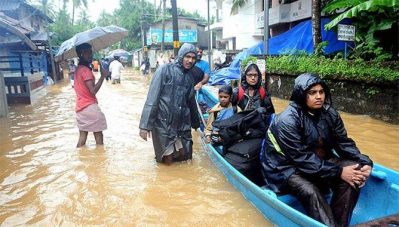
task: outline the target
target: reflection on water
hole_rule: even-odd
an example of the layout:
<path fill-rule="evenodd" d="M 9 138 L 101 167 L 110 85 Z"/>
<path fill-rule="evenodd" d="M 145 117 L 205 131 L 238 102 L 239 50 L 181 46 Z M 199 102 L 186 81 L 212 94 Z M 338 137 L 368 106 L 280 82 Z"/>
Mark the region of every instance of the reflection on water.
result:
<path fill-rule="evenodd" d="M 43 91 L 46 95 L 29 106 L 11 106 L 9 119 L 1 118 L 0 147 L 0 226 L 31 225 L 45 226 L 102 225 L 192 225 L 271 226 L 256 209 L 241 196 L 226 180 L 213 164 L 199 143 L 198 134 L 194 132 L 195 141 L 193 161 L 189 163 L 176 164 L 169 167 L 155 164 L 152 143 L 141 140 L 138 135 L 138 126 L 141 112 L 146 96 L 149 81 L 143 80 L 139 74 L 130 71 L 122 75 L 122 84 L 118 85 L 104 84 L 97 96 L 101 107 L 107 118 L 108 128 L 104 133 L 104 147 L 96 147 L 93 135 L 89 134 L 87 146 L 79 149 L 75 148 L 78 137 L 78 130 L 75 123 L 74 103 L 75 97 L 73 89 L 65 82 L 47 88 Z"/>
<path fill-rule="evenodd" d="M 104 133 L 104 147 L 96 147 L 92 134 L 89 135 L 87 146 L 79 149 L 75 148 L 78 137 L 78 131 L 75 124 L 74 101 L 74 91 L 66 82 L 47 88 L 45 97 L 38 100 L 31 106 L 11 106 L 9 119 L 0 119 L 1 126 L 0 135 L 1 142 L 0 157 L 0 223 L 5 226 L 28 225 L 37 225 L 41 226 L 58 225 L 68 226 L 75 225 L 190 225 L 271 226 L 256 209 L 241 196 L 227 181 L 212 163 L 199 142 L 199 135 L 194 131 L 194 157 L 192 162 L 173 165 L 169 167 L 156 164 L 151 142 L 145 142 L 138 137 L 138 125 L 149 82 L 133 71 L 129 71 L 122 75 L 122 84 L 116 85 L 105 83 L 97 95 L 100 106 L 107 117 L 108 129 Z M 399 149 L 399 126 L 387 124 L 365 116 L 351 115 L 342 113 L 350 137 L 356 141 L 362 152 L 367 154 L 375 161 L 399 171 L 398 153 Z M 281 111 L 288 105 L 286 100 L 273 99 L 277 112 Z"/>

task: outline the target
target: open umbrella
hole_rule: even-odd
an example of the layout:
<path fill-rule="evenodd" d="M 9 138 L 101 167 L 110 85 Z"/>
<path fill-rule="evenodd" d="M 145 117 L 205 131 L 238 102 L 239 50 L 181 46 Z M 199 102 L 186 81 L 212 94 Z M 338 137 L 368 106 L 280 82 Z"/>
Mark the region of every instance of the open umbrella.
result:
<path fill-rule="evenodd" d="M 117 56 L 127 56 L 131 55 L 131 53 L 125 50 L 121 49 L 115 49 L 117 50 L 113 50 L 108 53 L 108 56 L 112 57 Z"/>
<path fill-rule="evenodd" d="M 71 38 L 63 42 L 60 47 L 55 57 L 55 61 L 59 61 L 72 58 L 77 56 L 76 54 L 75 47 L 83 43 L 88 43 L 92 45 L 93 51 L 97 51 L 101 49 L 105 48 L 121 40 L 127 36 L 128 32 L 126 29 L 116 26 L 112 25 L 105 27 L 96 27 L 92 29 L 82 32 L 78 33 Z"/>

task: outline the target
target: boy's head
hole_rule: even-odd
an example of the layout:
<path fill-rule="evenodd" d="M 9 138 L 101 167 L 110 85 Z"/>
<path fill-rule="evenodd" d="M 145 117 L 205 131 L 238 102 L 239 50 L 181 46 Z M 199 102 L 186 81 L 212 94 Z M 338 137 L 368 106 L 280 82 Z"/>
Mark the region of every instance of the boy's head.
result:
<path fill-rule="evenodd" d="M 219 87 L 218 95 L 219 101 L 221 106 L 224 107 L 228 107 L 230 103 L 231 99 L 232 91 L 232 87 L 229 85 L 225 85 L 220 88 Z"/>

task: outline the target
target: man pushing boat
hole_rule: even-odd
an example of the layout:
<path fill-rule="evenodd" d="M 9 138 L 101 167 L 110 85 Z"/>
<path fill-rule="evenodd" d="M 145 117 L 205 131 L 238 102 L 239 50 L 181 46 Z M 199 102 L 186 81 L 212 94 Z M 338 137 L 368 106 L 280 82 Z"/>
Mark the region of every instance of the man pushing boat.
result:
<path fill-rule="evenodd" d="M 178 53 L 178 58 L 176 62 L 163 65 L 158 68 L 155 73 L 148 91 L 147 99 L 142 112 L 139 128 L 140 128 L 140 137 L 146 140 L 151 134 L 157 162 L 162 162 L 169 165 L 174 161 L 182 161 L 192 159 L 192 142 L 191 128 L 198 129 L 200 124 L 195 98 L 195 92 L 193 86 L 193 77 L 191 74 L 191 69 L 194 65 L 196 60 L 196 49 L 192 44 L 183 44 Z"/>

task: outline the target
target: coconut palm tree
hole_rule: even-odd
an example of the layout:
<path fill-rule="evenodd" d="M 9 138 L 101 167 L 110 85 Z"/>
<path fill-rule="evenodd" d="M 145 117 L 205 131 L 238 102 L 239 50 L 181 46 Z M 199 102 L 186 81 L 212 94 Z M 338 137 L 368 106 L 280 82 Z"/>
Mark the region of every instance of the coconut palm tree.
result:
<path fill-rule="evenodd" d="M 72 26 L 74 24 L 75 16 L 75 10 L 80 7 L 83 6 L 85 8 L 87 8 L 88 4 L 87 0 L 71 0 L 72 2 L 72 17 L 71 22 Z M 63 0 L 64 6 L 70 1 L 68 0 Z M 94 3 L 94 0 L 93 1 Z"/>
<path fill-rule="evenodd" d="M 231 14 L 234 14 L 232 13 L 238 10 L 238 8 L 239 8 L 246 4 L 248 0 L 233 0 L 231 10 Z"/>
<path fill-rule="evenodd" d="M 86 9 L 87 7 L 87 0 L 72 0 L 72 6 L 73 4 L 72 13 L 72 26 L 74 23 L 75 9 L 76 9 L 82 6 L 83 5 Z"/>

